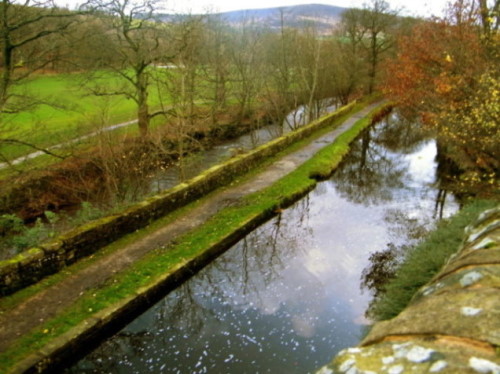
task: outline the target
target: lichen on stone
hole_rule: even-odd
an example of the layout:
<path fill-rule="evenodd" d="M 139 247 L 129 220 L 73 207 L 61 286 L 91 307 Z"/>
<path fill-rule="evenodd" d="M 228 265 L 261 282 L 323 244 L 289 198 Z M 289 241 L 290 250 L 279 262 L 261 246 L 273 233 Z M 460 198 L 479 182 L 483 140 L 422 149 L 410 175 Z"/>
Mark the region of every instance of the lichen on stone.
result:
<path fill-rule="evenodd" d="M 496 241 L 491 238 L 487 236 L 488 237 L 483 238 L 479 243 L 475 244 L 472 248 L 474 250 L 486 249 L 491 248 L 491 247 L 496 245 L 497 243 Z"/>
<path fill-rule="evenodd" d="M 404 366 L 400 364 L 398 365 L 391 366 L 388 370 L 388 373 L 391 374 L 400 374 L 404 372 Z"/>
<path fill-rule="evenodd" d="M 388 365 L 394 362 L 395 360 L 396 359 L 392 356 L 382 357 L 382 362 L 384 365 Z"/>
<path fill-rule="evenodd" d="M 471 357 L 469 360 L 469 366 L 474 370 L 479 373 L 483 373 L 500 374 L 500 365 L 488 360 L 475 357 Z"/>
<path fill-rule="evenodd" d="M 408 348 L 411 344 L 411 342 L 406 342 L 408 343 L 398 344 L 393 344 L 392 348 L 394 352 L 395 357 L 398 358 L 402 358 L 406 356 L 409 350 Z"/>
<path fill-rule="evenodd" d="M 435 351 L 431 349 L 426 348 L 419 346 L 413 346 L 409 351 L 406 356 L 406 359 L 411 362 L 416 363 L 420 363 L 425 362 L 430 360 L 432 355 Z"/>
<path fill-rule="evenodd" d="M 351 367 L 355 365 L 356 361 L 354 360 L 356 359 L 350 358 L 346 360 L 340 365 L 339 370 L 342 372 L 347 372 Z"/>
<path fill-rule="evenodd" d="M 443 360 L 439 360 L 434 363 L 433 364 L 429 369 L 429 372 L 433 373 L 438 372 L 439 372 L 448 366 L 448 364 L 447 362 Z"/>
<path fill-rule="evenodd" d="M 494 221 L 487 223 L 485 226 L 475 227 L 471 230 L 466 241 L 468 243 L 470 243 L 474 241 L 484 234 L 497 228 L 500 227 L 500 220 L 494 220 Z"/>
<path fill-rule="evenodd" d="M 421 292 L 423 295 L 424 296 L 428 296 L 434 292 L 435 292 L 435 290 L 434 286 L 427 286 L 429 287 L 424 287 Z"/>
<path fill-rule="evenodd" d="M 461 314 L 465 316 L 475 316 L 481 313 L 482 311 L 482 309 L 481 308 L 467 307 L 462 307 L 461 310 Z"/>
<path fill-rule="evenodd" d="M 316 374 L 332 374 L 334 373 L 332 369 L 331 369 L 326 366 L 322 367 Z"/>
<path fill-rule="evenodd" d="M 478 281 L 483 278 L 483 275 L 478 271 L 471 271 L 464 275 L 460 280 L 460 285 L 463 287 L 467 287 L 477 282 Z"/>
<path fill-rule="evenodd" d="M 361 353 L 361 349 L 360 348 L 352 347 L 350 348 L 348 348 L 347 351 L 349 354 L 354 354 Z"/>

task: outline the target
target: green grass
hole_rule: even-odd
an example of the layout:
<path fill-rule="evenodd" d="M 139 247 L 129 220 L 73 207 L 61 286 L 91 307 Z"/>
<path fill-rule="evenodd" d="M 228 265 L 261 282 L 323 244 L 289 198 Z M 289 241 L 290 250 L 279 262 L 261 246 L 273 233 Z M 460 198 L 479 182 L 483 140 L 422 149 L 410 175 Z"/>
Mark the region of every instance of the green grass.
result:
<path fill-rule="evenodd" d="M 255 219 L 263 214 L 270 214 L 313 188 L 317 182 L 312 176 L 320 176 L 325 177 L 333 171 L 349 148 L 350 142 L 365 128 L 370 124 L 370 119 L 361 119 L 353 127 L 344 133 L 332 144 L 326 147 L 315 156 L 291 173 L 266 189 L 245 197 L 238 206 L 230 207 L 223 210 L 195 230 L 176 240 L 178 243 L 166 249 L 157 249 L 132 265 L 128 270 L 117 275 L 104 286 L 87 292 L 73 305 L 56 317 L 36 328 L 32 332 L 16 341 L 7 351 L 0 354 L 0 367 L 5 369 L 12 366 L 17 361 L 41 348 L 52 339 L 67 331 L 95 313 L 131 295 L 139 288 L 151 283 L 156 278 L 170 271 L 180 264 L 203 254 L 209 248 L 250 220 Z M 46 280 L 44 285 L 36 285 L 7 298 L 1 306 L 5 308 L 11 307 L 25 298 L 55 282 Z M 140 230 L 142 235 L 173 220 L 171 215 L 155 222 L 145 230 Z M 104 251 L 117 250 L 127 241 L 137 240 L 136 236 L 119 240 Z M 309 138 L 290 148 L 285 152 L 289 152 L 312 140 Z M 257 171 L 255 170 L 238 181 L 250 179 Z M 338 119 L 335 124 L 341 123 L 348 115 Z M 55 278 L 62 279 L 63 275 L 56 274 Z M 279 158 L 283 152 L 273 159 Z M 191 205 L 182 209 L 190 209 Z M 360 109 L 360 105 L 355 109 Z"/>
<path fill-rule="evenodd" d="M 377 321 L 390 319 L 398 315 L 408 304 L 416 292 L 436 275 L 450 256 L 457 251 L 463 240 L 465 227 L 475 220 L 481 212 L 497 205 L 498 201 L 486 200 L 477 200 L 469 203 L 454 216 L 449 219 L 441 221 L 437 228 L 422 242 L 408 252 L 396 272 L 395 278 L 391 279 L 385 287 L 385 292 L 370 305 L 369 316 Z"/>
<path fill-rule="evenodd" d="M 2 137 L 19 139 L 35 144 L 40 147 L 46 147 L 64 142 L 97 130 L 102 126 L 107 126 L 134 119 L 136 115 L 135 103 L 122 97 L 97 97 L 91 94 L 83 84 L 85 75 L 78 73 L 70 74 L 44 75 L 37 76 L 25 82 L 16 90 L 20 93 L 25 93 L 47 103 L 38 106 L 32 110 L 13 115 L 4 115 L 0 120 Z M 33 151 L 31 147 L 16 145 L 2 145 L 2 153 L 10 159 L 17 158 Z M 118 87 L 122 84 L 122 80 L 111 73 L 104 73 L 94 81 L 109 88 Z M 156 87 L 151 87 L 149 101 L 152 108 L 157 107 L 160 101 Z"/>

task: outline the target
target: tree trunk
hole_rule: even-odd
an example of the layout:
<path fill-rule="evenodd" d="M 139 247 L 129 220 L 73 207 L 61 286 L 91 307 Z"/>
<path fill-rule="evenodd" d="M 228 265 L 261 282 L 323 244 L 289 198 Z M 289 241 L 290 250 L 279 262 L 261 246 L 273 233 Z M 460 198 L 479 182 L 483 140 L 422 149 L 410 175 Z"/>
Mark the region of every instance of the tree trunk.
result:
<path fill-rule="evenodd" d="M 138 124 L 141 138 L 145 138 L 148 136 L 149 120 L 149 111 L 148 106 L 146 102 L 144 102 L 139 104 L 138 109 Z"/>
<path fill-rule="evenodd" d="M 146 138 L 148 135 L 150 117 L 149 114 L 149 109 L 147 101 L 148 97 L 148 87 L 145 76 L 143 71 L 137 72 L 137 83 L 136 88 L 137 92 L 138 120 L 138 125 L 140 133 L 141 138 Z"/>

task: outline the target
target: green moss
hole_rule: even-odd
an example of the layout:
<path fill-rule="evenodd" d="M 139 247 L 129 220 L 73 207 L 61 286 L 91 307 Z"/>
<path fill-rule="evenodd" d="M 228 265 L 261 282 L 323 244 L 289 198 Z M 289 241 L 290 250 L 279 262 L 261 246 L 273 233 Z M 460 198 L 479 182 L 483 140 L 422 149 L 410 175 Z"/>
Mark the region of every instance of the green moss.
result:
<path fill-rule="evenodd" d="M 98 311 L 102 311 L 114 303 L 131 296 L 139 289 L 155 282 L 166 274 L 179 268 L 179 264 L 194 260 L 244 226 L 260 219 L 268 218 L 279 208 L 289 204 L 312 189 L 317 182 L 309 176 L 320 175 L 325 176 L 332 172 L 347 150 L 349 144 L 371 121 L 364 119 L 357 122 L 351 130 L 347 131 L 348 135 L 341 136 L 332 144 L 326 147 L 310 160 L 268 188 L 245 197 L 238 206 L 229 207 L 223 210 L 193 231 L 176 240 L 176 244 L 164 249 L 157 249 L 135 263 L 128 269 L 109 280 L 106 285 L 88 291 L 71 306 L 55 318 L 43 324 L 18 340 L 7 351 L 0 353 L 0 369 L 8 368 L 24 357 L 40 349 L 54 338 L 64 333 Z M 25 297 L 13 295 L 5 306 L 19 302 L 42 288 L 47 287 L 63 277 L 61 273 L 51 277 L 53 281 L 45 281 L 44 287 L 37 285 L 21 292 Z M 156 221 L 144 230 L 141 236 L 153 231 L 178 217 L 184 212 L 200 202 L 196 202 L 163 219 Z M 97 257 L 123 246 L 127 240 L 131 242 L 138 239 L 136 234 L 125 239 L 118 241 L 96 256 L 78 264 L 73 271 L 83 267 L 85 263 L 93 262 Z M 302 141 L 286 150 L 289 152 L 312 140 L 310 139 Z M 339 124 L 347 117 L 347 113 L 335 121 L 332 125 Z M 239 180 L 250 178 L 258 171 L 254 171 Z M 364 104 L 358 104 L 352 110 L 360 109 Z M 283 152 L 276 157 L 283 156 Z M 315 134 L 315 138 L 321 134 Z"/>
<path fill-rule="evenodd" d="M 449 257 L 457 251 L 463 239 L 465 227 L 472 222 L 485 210 L 496 206 L 497 202 L 490 200 L 476 200 L 469 203 L 458 213 L 450 219 L 442 221 L 438 226 L 424 241 L 408 252 L 403 262 L 397 270 L 395 278 L 388 282 L 385 293 L 373 301 L 369 309 L 370 316 L 375 320 L 386 320 L 397 316 L 408 304 L 418 289 L 428 283 L 432 278 L 443 266 Z"/>

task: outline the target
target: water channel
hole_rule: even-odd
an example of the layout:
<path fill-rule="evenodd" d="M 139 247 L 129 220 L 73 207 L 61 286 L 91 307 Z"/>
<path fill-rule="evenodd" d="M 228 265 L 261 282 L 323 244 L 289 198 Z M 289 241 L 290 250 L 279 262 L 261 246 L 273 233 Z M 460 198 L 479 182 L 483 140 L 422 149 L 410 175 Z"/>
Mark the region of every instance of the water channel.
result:
<path fill-rule="evenodd" d="M 440 207 L 435 203 L 440 195 L 437 184 L 434 141 L 424 138 L 393 115 L 363 134 L 354 144 L 348 157 L 330 179 L 321 183 L 307 196 L 247 236 L 195 276 L 186 282 L 66 371 L 74 373 L 311 373 L 329 361 L 339 350 L 358 343 L 368 323 L 364 316 L 371 294 L 360 291 L 360 275 L 369 264 L 369 254 L 394 246 L 398 247 L 416 242 L 424 231 L 432 227 L 440 215 L 449 216 L 459 208 L 451 196 Z"/>
<path fill-rule="evenodd" d="M 232 140 L 228 140 L 200 152 L 194 153 L 173 164 L 165 170 L 157 173 L 152 180 L 150 189 L 154 193 L 158 193 L 166 189 L 174 187 L 183 181 L 195 177 L 212 166 L 222 163 L 238 153 L 248 151 L 279 137 L 287 133 L 308 123 L 307 106 L 301 105 L 287 115 L 281 124 L 277 123 L 266 125 L 251 131 Z M 338 105 L 331 100 L 321 100 L 316 104 L 320 116 L 333 112 L 338 108 Z"/>

